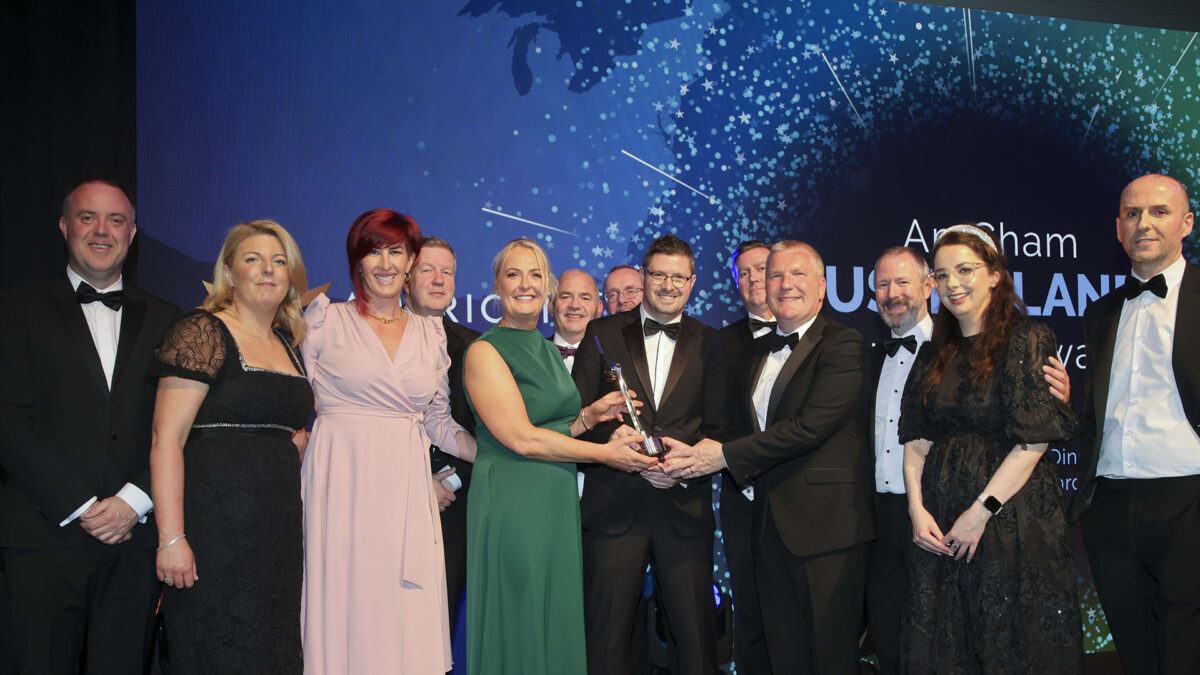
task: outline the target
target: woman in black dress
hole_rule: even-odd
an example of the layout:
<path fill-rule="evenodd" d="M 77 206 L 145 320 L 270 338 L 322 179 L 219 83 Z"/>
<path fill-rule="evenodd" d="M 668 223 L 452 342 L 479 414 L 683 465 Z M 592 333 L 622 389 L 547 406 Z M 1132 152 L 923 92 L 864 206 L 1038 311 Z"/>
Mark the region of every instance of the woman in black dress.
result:
<path fill-rule="evenodd" d="M 995 237 L 976 225 L 955 225 L 941 235 L 934 248 L 934 277 L 943 309 L 936 317 L 932 340 L 921 349 L 905 388 L 898 434 L 905 445 L 904 472 L 915 544 L 909 552 L 910 600 L 902 625 L 901 646 L 903 667 L 909 673 L 1078 673 L 1082 666 L 1082 634 L 1062 496 L 1054 463 L 1043 458 L 1049 443 L 1073 436 L 1079 424 L 1071 408 L 1051 395 L 1040 368 L 1056 350 L 1055 338 L 1049 328 L 1027 319 Z"/>
<path fill-rule="evenodd" d="M 279 225 L 269 221 L 253 221 L 231 229 L 216 264 L 211 292 L 202 307 L 181 317 L 169 330 L 157 355 L 158 387 L 150 461 L 159 540 L 156 569 L 165 589 L 162 609 L 167 638 L 166 653 L 170 673 L 301 673 L 300 610 L 303 553 L 300 466 L 313 399 L 298 350 L 304 331 L 297 288 L 305 286 L 303 261 L 293 238 Z"/>

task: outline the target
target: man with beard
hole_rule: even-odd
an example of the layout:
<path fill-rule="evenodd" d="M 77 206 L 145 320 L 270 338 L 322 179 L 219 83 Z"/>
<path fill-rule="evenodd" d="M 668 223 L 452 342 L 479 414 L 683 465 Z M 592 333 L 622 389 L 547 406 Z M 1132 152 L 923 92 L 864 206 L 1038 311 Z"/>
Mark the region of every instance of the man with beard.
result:
<path fill-rule="evenodd" d="M 481 334 L 444 316 L 454 300 L 455 287 L 456 257 L 449 243 L 439 237 L 423 237 L 419 256 L 414 262 L 405 285 L 405 306 L 415 315 L 441 317 L 447 340 L 446 349 L 451 362 L 448 373 L 450 392 L 449 400 L 452 418 L 474 436 L 475 419 L 466 402 L 462 373 L 464 350 Z M 471 464 L 431 446 L 431 465 L 437 472 L 432 476 L 441 514 L 449 609 L 449 629 L 453 636 L 459 606 L 466 583 L 466 519 L 468 490 L 471 474 Z"/>
<path fill-rule="evenodd" d="M 892 247 L 883 252 L 874 266 L 875 301 L 880 317 L 890 330 L 889 337 L 875 347 L 871 356 L 866 439 L 873 444 L 875 463 L 875 504 L 877 539 L 871 546 L 867 574 L 867 609 L 871 640 L 884 673 L 899 672 L 899 636 L 901 611 L 908 585 L 905 556 L 912 542 L 912 531 L 902 471 L 903 446 L 898 439 L 901 396 L 917 352 L 932 336 L 933 324 L 928 308 L 933 286 L 928 264 L 923 256 L 909 247 Z M 1065 368 L 1056 358 L 1043 368 L 1052 393 L 1065 402 L 1069 401 L 1069 380 Z"/>
<path fill-rule="evenodd" d="M 586 481 L 581 502 L 588 668 L 589 675 L 628 674 L 630 643 L 647 563 L 654 569 L 659 601 L 666 617 L 671 672 L 710 675 L 717 672 L 715 649 L 715 605 L 712 590 L 712 556 L 714 524 L 710 480 L 675 481 L 656 466 L 635 476 L 600 466 L 585 467 Z M 605 361 L 620 364 L 629 387 L 643 404 L 638 415 L 651 436 L 669 436 L 693 443 L 703 437 L 723 438 L 726 426 L 726 350 L 716 331 L 683 313 L 695 281 L 694 257 L 687 243 L 668 233 L 653 242 L 644 256 L 642 274 L 646 290 L 641 306 L 590 322 L 576 358 L 573 377 L 585 403 L 594 401 L 617 386 L 606 377 Z M 599 424 L 585 439 L 603 442 L 631 431 L 629 425 Z"/>
<path fill-rule="evenodd" d="M 733 620 L 734 659 L 738 672 L 748 675 L 770 675 L 757 588 L 754 579 L 753 559 L 751 553 L 752 537 L 753 488 L 740 489 L 727 470 L 720 474 L 720 519 L 734 609 Z M 765 276 L 769 246 L 760 240 L 746 240 L 739 245 L 732 260 L 732 274 L 748 316 L 721 329 L 720 334 L 727 344 L 729 357 L 730 382 L 734 381 L 741 357 L 749 348 L 753 340 L 774 331 L 776 323 L 766 300 Z"/>
<path fill-rule="evenodd" d="M 590 321 L 600 316 L 604 308 L 595 279 L 585 271 L 580 269 L 570 269 L 559 275 L 557 293 L 550 303 L 550 311 L 555 327 L 555 333 L 552 340 L 559 349 L 568 371 L 571 372 L 574 364 L 574 358 L 587 326 Z"/>
<path fill-rule="evenodd" d="M 635 307 L 642 301 L 644 285 L 642 275 L 637 269 L 629 265 L 618 265 L 610 270 L 603 283 L 603 294 L 605 305 L 609 315 L 630 310 Z"/>

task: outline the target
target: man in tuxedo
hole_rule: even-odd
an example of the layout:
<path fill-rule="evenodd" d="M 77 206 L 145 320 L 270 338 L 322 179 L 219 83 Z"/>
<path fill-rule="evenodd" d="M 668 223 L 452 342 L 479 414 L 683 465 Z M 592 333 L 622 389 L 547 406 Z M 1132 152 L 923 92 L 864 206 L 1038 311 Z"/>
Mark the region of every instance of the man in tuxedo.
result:
<path fill-rule="evenodd" d="M 445 314 L 455 300 L 456 257 L 449 243 L 439 237 L 423 237 L 420 252 L 411 269 L 405 287 L 405 306 L 415 315 L 441 318 L 446 336 L 446 347 L 450 362 L 448 374 L 451 417 L 474 436 L 475 420 L 467 404 L 462 376 L 464 351 L 481 334 L 448 318 Z M 466 583 L 466 518 L 468 490 L 472 465 L 431 445 L 431 464 L 435 472 L 432 478 L 440 509 L 447 582 L 450 632 L 453 636 L 459 607 Z"/>
<path fill-rule="evenodd" d="M 78 183 L 65 199 L 59 227 L 65 239 L 69 263 L 64 276 L 0 295 L 0 459 L 6 477 L 0 485 L 0 554 L 11 597 L 7 608 L 18 670 L 24 673 L 137 673 L 147 671 L 158 585 L 155 570 L 156 529 L 150 515 L 149 454 L 156 384 L 146 378 L 155 350 L 179 309 L 124 282 L 121 269 L 136 231 L 133 205 L 120 187 L 102 179 Z"/>
<path fill-rule="evenodd" d="M 727 470 L 720 473 L 720 510 L 721 528 L 733 599 L 733 623 L 734 658 L 738 672 L 748 675 L 771 675 L 752 558 L 752 541 L 753 487 L 741 489 Z M 766 262 L 770 247 L 760 240 L 746 240 L 739 245 L 732 259 L 732 274 L 747 316 L 718 331 L 728 347 L 729 382 L 734 382 L 741 357 L 749 348 L 754 339 L 774 331 L 776 323 L 766 300 Z"/>
<path fill-rule="evenodd" d="M 672 672 L 705 675 L 715 674 L 715 605 L 712 590 L 712 555 L 714 524 L 709 480 L 677 482 L 656 467 L 637 475 L 624 474 L 602 466 L 585 467 L 586 481 L 581 504 L 582 517 L 588 671 L 591 675 L 628 674 L 631 636 L 647 563 L 653 566 L 660 605 L 665 615 Z M 590 323 L 575 360 L 573 377 L 585 403 L 589 403 L 617 387 L 606 376 L 605 361 L 620 364 L 629 387 L 644 405 L 639 412 L 642 425 L 652 436 L 670 436 L 692 442 L 706 436 L 723 438 L 726 426 L 725 351 L 717 332 L 683 313 L 695 281 L 694 257 L 688 243 L 668 234 L 652 242 L 644 257 L 642 274 L 646 290 L 642 305 Z M 599 442 L 630 431 L 628 425 L 599 424 L 585 438 Z"/>
<path fill-rule="evenodd" d="M 723 444 L 707 438 L 690 447 L 685 440 L 667 439 L 671 450 L 664 469 L 673 477 L 690 480 L 727 468 L 740 486 L 754 486 L 754 561 L 771 668 L 774 673 L 855 673 L 868 541 L 876 535 L 871 507 L 871 460 L 857 419 L 862 398 L 861 334 L 820 313 L 826 290 L 823 261 L 813 247 L 795 240 L 773 244 L 767 263 L 767 302 L 778 323 L 776 331 L 754 342 L 752 356 L 742 364 L 738 402 L 746 435 Z"/>
<path fill-rule="evenodd" d="M 1200 673 L 1200 466 L 1200 363 L 1195 346 L 1200 343 L 1200 270 L 1182 256 L 1182 240 L 1192 232 L 1194 218 L 1184 186 L 1169 176 L 1150 174 L 1134 180 L 1122 191 L 1115 231 L 1131 262 L 1133 277 L 1089 306 L 1083 317 L 1088 356 L 1084 435 L 1081 445 L 1087 461 L 1072 516 L 1082 513 L 1084 538 L 1099 596 L 1125 673 Z"/>
<path fill-rule="evenodd" d="M 609 315 L 630 310 L 642 302 L 644 291 L 643 274 L 630 265 L 618 265 L 610 270 L 603 283 L 603 298 Z"/>
<path fill-rule="evenodd" d="M 559 275 L 557 292 L 550 304 L 550 313 L 555 326 L 555 333 L 551 339 L 558 348 L 568 371 L 573 371 L 574 358 L 589 322 L 600 316 L 604 308 L 596 281 L 590 274 L 580 269 L 570 269 Z"/>

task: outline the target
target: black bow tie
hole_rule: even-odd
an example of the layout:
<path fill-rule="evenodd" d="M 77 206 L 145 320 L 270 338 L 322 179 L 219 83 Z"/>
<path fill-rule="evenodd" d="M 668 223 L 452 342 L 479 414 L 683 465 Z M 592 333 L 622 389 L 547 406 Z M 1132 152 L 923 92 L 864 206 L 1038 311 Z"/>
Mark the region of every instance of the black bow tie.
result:
<path fill-rule="evenodd" d="M 756 343 L 760 342 L 773 352 L 777 352 L 781 350 L 786 346 L 790 348 L 795 349 L 800 337 L 797 333 L 792 333 L 785 336 L 781 335 L 777 332 L 772 332 L 756 339 Z"/>
<path fill-rule="evenodd" d="M 1160 273 L 1143 283 L 1137 279 L 1132 277 L 1128 278 L 1124 286 L 1127 301 L 1137 298 L 1144 292 L 1148 290 L 1160 298 L 1165 298 L 1167 291 L 1166 281 L 1164 275 Z"/>
<path fill-rule="evenodd" d="M 895 356 L 900 347 L 904 347 L 911 353 L 916 353 L 917 349 L 917 342 L 915 336 L 910 335 L 903 338 L 889 338 L 884 341 L 884 347 L 889 357 Z"/>
<path fill-rule="evenodd" d="M 766 321 L 751 317 L 749 319 L 749 326 L 752 334 L 763 328 L 770 328 L 773 332 L 778 324 L 774 321 Z"/>
<path fill-rule="evenodd" d="M 649 337 L 661 332 L 671 339 L 676 340 L 680 330 L 681 323 L 677 322 L 668 324 L 663 324 L 647 317 L 644 322 L 644 331 L 646 336 Z"/>
<path fill-rule="evenodd" d="M 564 360 L 575 355 L 577 351 L 577 347 L 569 347 L 558 345 L 556 345 L 560 353 L 560 355 Z"/>
<path fill-rule="evenodd" d="M 82 281 L 76 291 L 76 300 L 81 304 L 89 304 L 93 302 L 100 302 L 110 309 L 114 311 L 120 310 L 123 304 L 125 295 L 123 290 L 119 290 L 103 293 L 99 292 L 89 284 Z"/>

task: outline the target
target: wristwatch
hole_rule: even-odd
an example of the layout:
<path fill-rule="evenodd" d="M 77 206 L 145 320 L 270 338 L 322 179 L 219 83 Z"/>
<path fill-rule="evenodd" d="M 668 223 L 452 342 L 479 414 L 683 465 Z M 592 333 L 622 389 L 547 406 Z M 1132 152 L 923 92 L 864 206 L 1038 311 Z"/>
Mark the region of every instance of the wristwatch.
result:
<path fill-rule="evenodd" d="M 984 494 L 978 497 L 977 501 L 983 505 L 993 516 L 999 513 L 1003 506 L 1003 505 L 999 500 L 992 496 Z"/>

